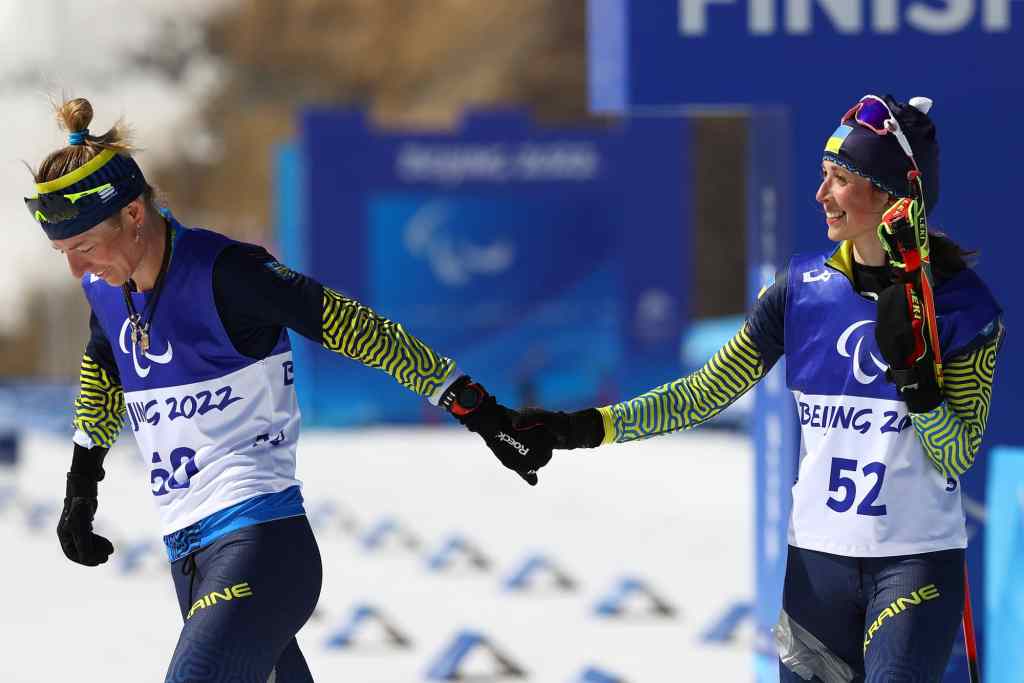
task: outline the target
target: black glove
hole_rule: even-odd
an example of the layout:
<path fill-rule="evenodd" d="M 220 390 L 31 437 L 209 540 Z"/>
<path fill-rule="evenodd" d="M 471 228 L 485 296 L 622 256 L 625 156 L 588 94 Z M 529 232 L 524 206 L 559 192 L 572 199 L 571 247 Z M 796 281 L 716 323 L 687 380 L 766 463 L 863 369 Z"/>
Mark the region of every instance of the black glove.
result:
<path fill-rule="evenodd" d="M 603 420 L 599 412 L 593 408 L 571 413 L 547 411 L 539 408 L 528 408 L 520 412 L 516 427 L 524 428 L 529 425 L 540 424 L 553 436 L 555 449 L 569 450 L 579 448 L 593 448 L 601 445 L 605 437 Z"/>
<path fill-rule="evenodd" d="M 514 471 L 532 486 L 538 483 L 537 470 L 547 464 L 552 457 L 553 437 L 539 424 L 516 426 L 518 413 L 501 405 L 480 385 L 473 382 L 469 376 L 463 375 L 452 384 L 442 397 L 440 404 L 444 407 L 469 430 L 480 435 L 490 449 L 504 466 Z"/>
<path fill-rule="evenodd" d="M 93 533 L 92 523 L 97 507 L 97 485 L 104 475 L 101 464 L 107 449 L 87 449 L 76 445 L 72 471 L 67 474 L 66 496 L 57 529 L 57 534 L 64 553 L 71 561 L 87 566 L 95 566 L 105 563 L 114 550 L 109 540 Z"/>
<path fill-rule="evenodd" d="M 912 287 L 900 282 L 886 288 L 880 293 L 877 304 L 877 323 L 875 327 L 876 342 L 889 367 L 885 376 L 896 385 L 910 412 L 923 413 L 935 409 L 943 400 L 942 393 L 935 376 L 934 359 L 924 327 L 923 310 Z"/>

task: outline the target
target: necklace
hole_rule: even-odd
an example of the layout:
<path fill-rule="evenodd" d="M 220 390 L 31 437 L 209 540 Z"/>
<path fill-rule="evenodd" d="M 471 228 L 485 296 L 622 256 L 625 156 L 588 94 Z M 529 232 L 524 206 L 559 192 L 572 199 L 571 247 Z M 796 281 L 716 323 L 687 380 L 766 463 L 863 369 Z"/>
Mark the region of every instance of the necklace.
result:
<path fill-rule="evenodd" d="M 162 289 L 162 284 L 168 268 L 172 243 L 172 231 L 169 222 L 165 221 L 166 227 L 166 236 L 165 247 L 161 267 L 153 288 L 153 294 L 147 303 L 143 313 L 147 316 L 145 321 L 135 307 L 131 297 L 128 281 L 122 285 L 122 292 L 128 312 L 128 316 L 133 346 L 138 346 L 144 354 L 148 352 L 150 345 L 149 332 L 151 328 L 157 305 Z"/>

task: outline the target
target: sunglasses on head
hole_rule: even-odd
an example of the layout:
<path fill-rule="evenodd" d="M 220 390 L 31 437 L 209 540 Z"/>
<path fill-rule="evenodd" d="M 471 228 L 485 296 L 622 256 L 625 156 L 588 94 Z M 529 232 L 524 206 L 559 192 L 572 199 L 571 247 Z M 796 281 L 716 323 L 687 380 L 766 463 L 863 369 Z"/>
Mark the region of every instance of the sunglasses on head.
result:
<path fill-rule="evenodd" d="M 914 170 L 918 170 L 912 149 L 907 138 L 890 108 L 882 98 L 874 95 L 866 95 L 842 117 L 841 124 L 853 121 L 879 135 L 893 134 L 913 166 Z"/>
<path fill-rule="evenodd" d="M 134 176 L 130 176 L 119 180 L 103 184 L 81 192 L 65 194 L 59 192 L 40 194 L 24 199 L 26 206 L 33 217 L 37 222 L 55 224 L 74 219 L 112 198 L 133 180 Z"/>

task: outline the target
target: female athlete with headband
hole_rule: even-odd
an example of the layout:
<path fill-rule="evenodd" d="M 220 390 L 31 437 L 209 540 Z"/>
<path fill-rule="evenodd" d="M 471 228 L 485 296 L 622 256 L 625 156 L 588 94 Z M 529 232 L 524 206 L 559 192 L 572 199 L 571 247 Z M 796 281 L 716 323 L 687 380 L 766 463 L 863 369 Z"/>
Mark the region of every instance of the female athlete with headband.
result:
<path fill-rule="evenodd" d="M 94 112 L 87 99 L 65 101 L 57 113 L 60 124 L 70 133 L 68 145 L 48 155 L 35 173 L 37 195 L 25 200 L 30 212 L 81 283 L 91 309 L 91 336 L 81 363 L 81 390 L 74 409 L 74 450 L 57 534 L 66 557 L 88 567 L 106 562 L 114 547 L 92 529 L 104 457 L 127 420 L 148 468 L 184 625 L 166 673 L 166 682 L 303 683 L 313 680 L 295 637 L 317 603 L 322 579 L 320 555 L 305 513 L 295 463 L 300 419 L 295 393 L 288 327 L 339 354 L 389 373 L 398 383 L 451 412 L 467 428 L 479 434 L 501 462 L 533 486 L 537 470 L 551 458 L 550 436 L 545 430 L 514 427 L 515 414 L 405 329 L 340 293 L 278 263 L 266 250 L 205 230 L 186 227 L 157 205 L 121 124 L 96 137 L 87 131 Z"/>

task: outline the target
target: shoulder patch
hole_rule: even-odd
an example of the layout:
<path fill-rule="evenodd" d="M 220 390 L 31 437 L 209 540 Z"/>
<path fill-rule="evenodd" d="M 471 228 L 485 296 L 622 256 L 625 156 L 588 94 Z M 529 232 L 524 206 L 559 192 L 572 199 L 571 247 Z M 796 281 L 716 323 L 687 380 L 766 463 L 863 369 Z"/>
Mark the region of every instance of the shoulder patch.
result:
<path fill-rule="evenodd" d="M 298 273 L 294 271 L 275 260 L 276 261 L 268 261 L 263 264 L 281 279 L 287 282 L 294 280 L 298 277 Z"/>

